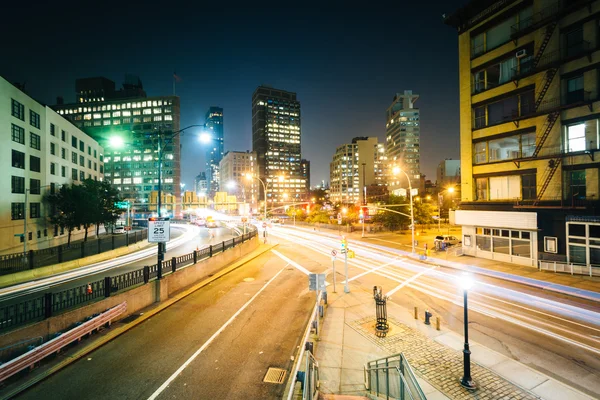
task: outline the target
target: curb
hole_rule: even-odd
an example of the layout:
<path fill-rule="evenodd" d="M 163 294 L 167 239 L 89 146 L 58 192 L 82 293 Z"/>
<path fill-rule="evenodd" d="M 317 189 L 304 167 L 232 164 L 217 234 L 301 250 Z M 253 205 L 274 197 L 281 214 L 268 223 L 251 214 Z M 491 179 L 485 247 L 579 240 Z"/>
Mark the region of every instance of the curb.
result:
<path fill-rule="evenodd" d="M 45 372 L 24 383 L 2 397 L 2 400 L 12 398 L 32 386 L 38 383 L 97 349 L 162 311 L 177 302 L 188 296 L 199 289 L 205 286 L 235 270 L 247 263 L 257 258 L 277 246 L 278 244 L 268 245 L 268 248 L 255 250 L 255 254 L 251 254 L 242 258 L 214 275 L 198 283 L 169 299 L 159 304 L 157 307 L 150 310 L 128 324 L 113 330 L 97 341 L 81 349 L 68 358 L 49 369 Z"/>

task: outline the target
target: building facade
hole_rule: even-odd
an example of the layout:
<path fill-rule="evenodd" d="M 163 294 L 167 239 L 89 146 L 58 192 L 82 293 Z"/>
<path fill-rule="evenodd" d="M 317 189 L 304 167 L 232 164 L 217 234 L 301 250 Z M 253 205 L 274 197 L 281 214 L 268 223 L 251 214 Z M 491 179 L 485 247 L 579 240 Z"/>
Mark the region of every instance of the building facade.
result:
<path fill-rule="evenodd" d="M 436 178 L 437 176 L 436 186 L 443 188 L 449 185 L 455 185 L 460 184 L 460 160 L 447 159 L 438 163 Z"/>
<path fill-rule="evenodd" d="M 47 211 L 43 201 L 43 196 L 56 190 L 62 185 L 81 182 L 85 179 L 102 180 L 104 168 L 103 161 L 103 149 L 97 142 L 48 107 L 36 101 L 21 90 L 0 76 L 0 127 L 8 133 L 0 137 L 0 162 L 6 173 L 0 174 L 0 187 L 5 188 L 5 194 L 0 197 L 0 253 L 12 253 L 23 251 L 23 242 L 27 241 L 27 250 L 32 250 L 56 246 L 67 241 L 68 232 L 50 224 Z M 75 229 L 72 235 L 72 241 L 84 237 L 84 229 Z M 24 230 L 25 214 L 27 212 L 27 226 Z M 15 236 L 25 232 L 24 237 Z M 90 228 L 89 233 L 96 231 Z"/>
<path fill-rule="evenodd" d="M 413 188 L 420 188 L 420 112 L 418 108 L 415 108 L 415 103 L 419 99 L 419 95 L 413 94 L 411 90 L 406 90 L 402 93 L 397 93 L 394 97 L 393 101 L 386 111 L 386 146 L 387 158 L 390 165 L 399 167 L 406 172 L 410 179 Z M 401 174 L 397 176 L 390 175 L 390 180 L 388 184 L 390 191 L 408 187 L 405 175 Z"/>
<path fill-rule="evenodd" d="M 350 144 L 345 144 L 337 148 L 330 166 L 330 201 L 334 203 L 349 204 L 365 204 L 370 197 L 368 190 L 369 186 L 385 186 L 386 180 L 384 170 L 386 159 L 384 144 L 378 143 L 377 137 L 355 137 Z"/>
<path fill-rule="evenodd" d="M 306 190 L 307 194 L 309 192 L 311 187 L 310 182 L 310 161 L 305 159 L 301 160 L 300 168 L 302 177 L 306 180 Z"/>
<path fill-rule="evenodd" d="M 214 197 L 215 193 L 221 190 L 219 186 L 220 179 L 219 176 L 219 164 L 224 155 L 224 138 L 223 115 L 223 109 L 215 106 L 209 108 L 205 116 L 206 129 L 210 133 L 211 139 L 206 155 L 206 173 L 208 180 L 209 197 Z"/>
<path fill-rule="evenodd" d="M 256 172 L 256 163 L 257 157 L 255 152 L 246 151 L 246 152 L 229 151 L 225 153 L 219 165 L 220 175 L 220 180 L 219 187 L 223 188 L 227 193 L 236 195 L 242 202 L 253 204 L 252 209 L 256 208 L 256 204 L 258 200 L 258 194 L 257 190 L 260 183 L 256 180 L 247 178 L 248 173 L 253 177 Z"/>
<path fill-rule="evenodd" d="M 180 130 L 180 111 L 179 98 L 175 96 L 147 97 L 138 78 L 128 76 L 121 90 L 111 90 L 110 80 L 103 78 L 89 78 L 77 80 L 77 104 L 58 104 L 53 107 L 57 112 L 99 142 L 104 148 L 105 178 L 119 191 L 122 198 L 130 200 L 135 206 L 138 213 L 150 212 L 149 202 L 151 192 L 158 190 L 158 148 L 160 132 L 165 139 L 163 143 L 162 191 L 180 199 L 181 186 L 180 149 L 180 135 L 168 139 L 169 134 Z M 177 207 L 174 212 L 178 213 Z"/>
<path fill-rule="evenodd" d="M 208 184 L 205 171 L 200 173 L 195 178 L 194 183 L 194 187 L 195 193 L 202 193 L 206 196 L 208 192 Z"/>
<path fill-rule="evenodd" d="M 466 254 L 533 266 L 537 266 L 537 260 L 547 259 L 600 267 L 599 162 L 596 155 L 599 148 L 599 119 L 598 106 L 600 42 L 597 32 L 600 10 L 600 1 L 551 2 L 540 0 L 505 0 L 501 1 L 473 1 L 446 18 L 446 23 L 458 30 L 459 54 L 461 165 L 461 210 L 456 211 L 455 222 L 463 226 L 463 249 Z"/>
<path fill-rule="evenodd" d="M 264 86 L 259 86 L 252 95 L 252 150 L 257 154 L 258 174 L 267 187 L 267 200 L 269 205 L 283 202 L 285 193 L 288 197 L 286 201 L 304 200 L 307 194 L 306 187 L 306 179 L 302 176 L 301 163 L 301 119 L 300 104 L 295 93 Z M 259 193 L 260 199 L 263 199 L 263 194 Z"/>

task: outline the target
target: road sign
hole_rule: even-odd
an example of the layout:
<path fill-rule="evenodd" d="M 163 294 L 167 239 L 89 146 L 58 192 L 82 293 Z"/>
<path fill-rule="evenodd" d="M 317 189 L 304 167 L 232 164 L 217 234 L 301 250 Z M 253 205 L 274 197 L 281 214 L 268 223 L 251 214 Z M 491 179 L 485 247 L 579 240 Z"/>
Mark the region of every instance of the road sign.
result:
<path fill-rule="evenodd" d="M 355 258 L 355 252 L 352 250 L 348 250 L 348 258 Z"/>
<path fill-rule="evenodd" d="M 341 254 L 346 254 L 347 250 L 346 249 L 342 249 L 341 252 Z"/>
<path fill-rule="evenodd" d="M 241 220 L 242 223 L 246 223 L 248 222 L 248 218 L 246 217 L 242 217 Z"/>
<path fill-rule="evenodd" d="M 265 221 L 262 225 L 262 228 L 267 228 L 267 224 Z"/>
<path fill-rule="evenodd" d="M 123 202 L 116 202 L 114 203 L 115 207 L 123 209 L 127 209 L 129 205 L 129 202 L 125 201 L 121 201 Z"/>
<path fill-rule="evenodd" d="M 334 258 L 337 254 L 337 251 L 336 250 L 332 250 L 331 253 L 331 254 Z"/>
<path fill-rule="evenodd" d="M 14 234 L 14 237 L 24 237 L 24 234 L 22 233 L 18 234 Z"/>
<path fill-rule="evenodd" d="M 155 243 L 162 243 L 170 241 L 170 222 L 169 218 L 165 217 L 158 218 L 154 217 L 148 219 L 148 242 Z"/>
<path fill-rule="evenodd" d="M 311 273 L 310 275 L 309 273 L 309 289 L 310 291 L 321 290 L 325 290 L 325 274 L 315 274 Z"/>

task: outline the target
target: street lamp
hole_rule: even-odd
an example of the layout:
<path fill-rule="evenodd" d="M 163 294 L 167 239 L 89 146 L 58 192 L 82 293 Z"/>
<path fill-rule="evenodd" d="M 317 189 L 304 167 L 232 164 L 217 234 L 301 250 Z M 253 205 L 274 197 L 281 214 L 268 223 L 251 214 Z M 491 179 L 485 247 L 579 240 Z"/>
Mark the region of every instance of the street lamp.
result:
<path fill-rule="evenodd" d="M 443 200 L 443 193 L 446 192 L 451 193 L 451 204 L 453 201 L 453 194 L 455 190 L 456 189 L 452 186 L 444 190 L 439 193 L 438 194 L 438 215 L 439 213 L 438 220 L 438 232 L 441 232 L 441 212 Z M 449 210 L 450 212 L 450 207 Z"/>
<path fill-rule="evenodd" d="M 461 385 L 467 389 L 472 390 L 476 388 L 475 382 L 472 380 L 470 366 L 470 353 L 468 338 L 468 292 L 473 285 L 473 280 L 468 276 L 464 276 L 460 282 L 463 290 L 464 296 L 464 332 L 465 340 L 463 352 L 463 376 L 460 382 Z"/>
<path fill-rule="evenodd" d="M 252 174 L 248 173 L 244 176 L 249 180 L 256 179 L 261 183 L 263 187 L 264 199 L 264 221 L 268 220 L 267 219 L 267 193 L 266 186 L 263 180 L 257 176 L 253 176 Z"/>
<path fill-rule="evenodd" d="M 413 203 L 413 199 L 412 186 L 411 181 L 407 173 L 399 167 L 395 166 L 392 171 L 394 175 L 396 175 L 401 172 L 406 176 L 409 185 L 410 199 L 410 206 L 411 226 L 411 230 L 412 242 L 411 240 L 412 248 L 412 253 L 415 253 L 415 230 L 414 232 L 415 227 L 414 220 Z"/>

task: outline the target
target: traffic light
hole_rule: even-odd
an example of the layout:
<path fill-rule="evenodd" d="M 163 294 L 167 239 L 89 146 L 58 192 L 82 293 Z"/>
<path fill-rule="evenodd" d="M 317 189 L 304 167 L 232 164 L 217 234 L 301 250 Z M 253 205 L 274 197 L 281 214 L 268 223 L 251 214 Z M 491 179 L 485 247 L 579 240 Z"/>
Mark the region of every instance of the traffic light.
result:
<path fill-rule="evenodd" d="M 347 242 L 345 236 L 343 236 L 341 242 L 341 247 L 342 249 L 346 249 L 347 247 Z"/>
<path fill-rule="evenodd" d="M 361 220 L 364 219 L 364 213 L 362 207 L 359 211 L 359 217 Z"/>

